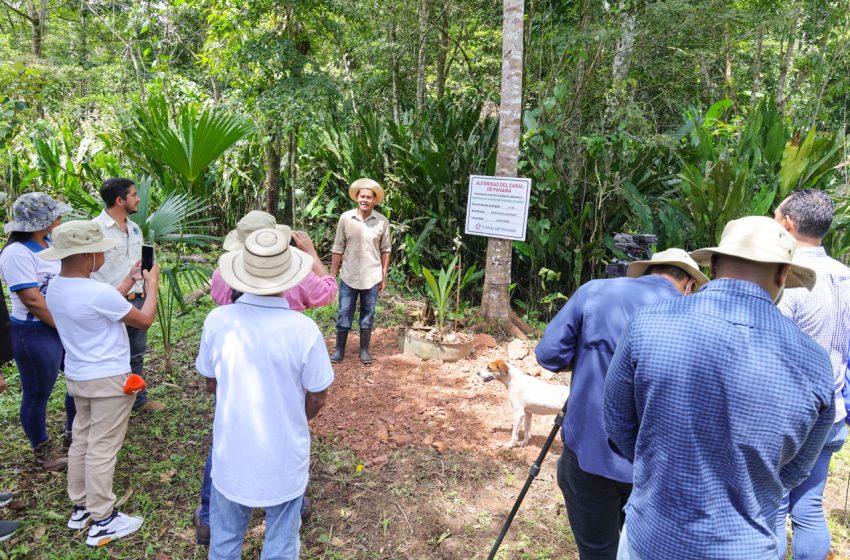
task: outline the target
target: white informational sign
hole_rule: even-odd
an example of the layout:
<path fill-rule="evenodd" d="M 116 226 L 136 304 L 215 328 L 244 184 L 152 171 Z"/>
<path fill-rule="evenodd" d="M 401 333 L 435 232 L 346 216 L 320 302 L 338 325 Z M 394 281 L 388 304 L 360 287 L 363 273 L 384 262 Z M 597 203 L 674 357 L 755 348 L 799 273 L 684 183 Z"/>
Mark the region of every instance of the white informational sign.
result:
<path fill-rule="evenodd" d="M 470 176 L 465 233 L 475 235 L 522 241 L 525 241 L 531 186 L 531 180 L 524 178 Z"/>

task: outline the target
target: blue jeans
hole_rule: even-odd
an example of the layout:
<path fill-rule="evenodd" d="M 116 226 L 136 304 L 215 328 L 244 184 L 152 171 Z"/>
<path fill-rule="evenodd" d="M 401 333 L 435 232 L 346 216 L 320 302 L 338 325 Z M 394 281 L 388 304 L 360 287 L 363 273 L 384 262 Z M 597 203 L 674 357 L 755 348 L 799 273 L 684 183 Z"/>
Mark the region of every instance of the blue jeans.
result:
<path fill-rule="evenodd" d="M 350 330 L 352 326 L 358 296 L 360 301 L 359 329 L 372 329 L 374 324 L 374 316 L 378 295 L 379 283 L 368 289 L 357 290 L 347 285 L 344 281 L 340 280 L 339 293 L 339 304 L 338 319 L 336 325 L 337 330 Z"/>
<path fill-rule="evenodd" d="M 212 486 L 211 478 L 212 456 L 212 446 L 211 446 L 206 459 L 200 495 L 200 508 L 199 517 L 202 523 L 207 526 L 210 526 L 210 506 Z"/>
<path fill-rule="evenodd" d="M 130 361 L 131 372 L 136 374 L 144 378 L 144 357 L 147 345 L 147 330 L 126 326 L 129 342 L 131 356 Z M 136 410 L 145 404 L 148 400 L 148 393 L 146 388 L 136 394 L 136 399 L 133 406 L 133 410 Z M 138 309 L 141 309 L 145 301 L 145 297 L 136 297 L 129 303 Z"/>
<path fill-rule="evenodd" d="M 19 372 L 22 389 L 22 396 L 20 408 L 20 421 L 24 431 L 33 448 L 47 441 L 46 417 L 47 404 L 56 382 L 59 371 L 63 364 L 64 350 L 59 336 L 56 330 L 41 322 L 34 321 L 24 323 L 12 322 L 11 327 L 13 355 Z M 66 431 L 70 431 L 76 411 L 72 398 L 65 394 L 66 419 Z"/>
<path fill-rule="evenodd" d="M 200 508 L 199 517 L 202 523 L 208 527 L 210 526 L 210 507 L 212 488 L 211 474 L 212 460 L 212 449 L 211 447 L 206 459 L 200 496 Z M 302 498 L 302 503 L 298 512 L 303 512 L 304 508 L 303 497 Z"/>
<path fill-rule="evenodd" d="M 792 556 L 794 560 L 823 560 L 830 551 L 830 534 L 823 509 L 823 495 L 832 454 L 841 449 L 847 437 L 847 427 L 843 420 L 834 425 L 828 436 L 823 449 L 815 463 L 808 478 L 802 483 L 784 496 L 777 517 L 776 531 L 779 550 L 778 558 L 784 559 L 786 555 L 787 540 L 786 527 L 786 515 L 790 510 L 792 525 Z"/>
<path fill-rule="evenodd" d="M 230 501 L 213 487 L 212 492 L 210 517 L 211 523 L 211 539 L 208 559 L 213 560 L 241 560 L 242 556 L 241 551 L 244 538 L 253 508 Z M 261 560 L 298 560 L 300 546 L 299 531 L 301 523 L 300 510 L 303 498 L 299 497 L 282 504 L 265 508 L 265 541 L 261 555 Z"/>
<path fill-rule="evenodd" d="M 624 524 L 621 533 L 617 553 L 616 560 L 643 560 L 637 554 L 629 543 L 628 541 L 626 524 Z"/>

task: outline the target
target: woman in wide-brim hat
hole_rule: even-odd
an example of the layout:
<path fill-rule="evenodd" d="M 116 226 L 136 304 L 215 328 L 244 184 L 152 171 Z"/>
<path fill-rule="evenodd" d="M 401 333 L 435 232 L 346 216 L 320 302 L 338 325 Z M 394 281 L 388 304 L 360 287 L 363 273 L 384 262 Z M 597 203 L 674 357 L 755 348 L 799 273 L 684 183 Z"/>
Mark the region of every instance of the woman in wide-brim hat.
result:
<path fill-rule="evenodd" d="M 13 220 L 3 226 L 9 237 L 0 255 L 0 274 L 11 295 L 11 329 L 13 357 L 20 374 L 22 397 L 20 408 L 20 423 L 34 451 L 35 464 L 47 470 L 62 470 L 66 464 L 65 458 L 51 457 L 50 440 L 46 426 L 47 403 L 55 385 L 64 355 L 64 350 L 44 297 L 49 283 L 60 271 L 60 263 L 44 261 L 37 255 L 51 246 L 50 234 L 61 222 L 61 216 L 71 210 L 70 206 L 58 202 L 45 193 L 25 193 L 13 203 Z M 65 393 L 66 423 L 65 440 L 70 432 L 75 413 L 74 401 Z"/>

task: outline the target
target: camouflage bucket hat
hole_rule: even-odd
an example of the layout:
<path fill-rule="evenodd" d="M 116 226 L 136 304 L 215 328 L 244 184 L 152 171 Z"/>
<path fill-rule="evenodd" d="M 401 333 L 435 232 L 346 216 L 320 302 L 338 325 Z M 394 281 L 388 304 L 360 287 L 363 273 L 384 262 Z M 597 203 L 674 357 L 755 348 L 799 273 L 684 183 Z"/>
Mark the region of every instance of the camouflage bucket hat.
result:
<path fill-rule="evenodd" d="M 72 209 L 69 205 L 58 202 L 45 193 L 25 193 L 16 199 L 12 207 L 14 220 L 4 225 L 4 232 L 33 232 L 46 229 L 54 222 L 56 218 L 68 212 Z"/>

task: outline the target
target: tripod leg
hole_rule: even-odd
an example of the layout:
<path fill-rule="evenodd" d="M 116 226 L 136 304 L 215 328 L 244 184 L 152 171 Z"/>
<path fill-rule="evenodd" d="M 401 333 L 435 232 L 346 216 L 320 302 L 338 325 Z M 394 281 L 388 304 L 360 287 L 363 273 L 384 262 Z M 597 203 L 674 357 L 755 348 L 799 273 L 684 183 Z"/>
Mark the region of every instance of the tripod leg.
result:
<path fill-rule="evenodd" d="M 529 474 L 501 530 L 488 556 L 488 560 L 493 560 L 517 512 L 525 496 L 534 480 L 539 473 L 542 464 L 550 448 L 560 429 L 567 411 L 568 403 L 569 399 L 566 400 L 562 408 L 554 420 L 553 426 L 537 458 L 530 468 Z"/>

